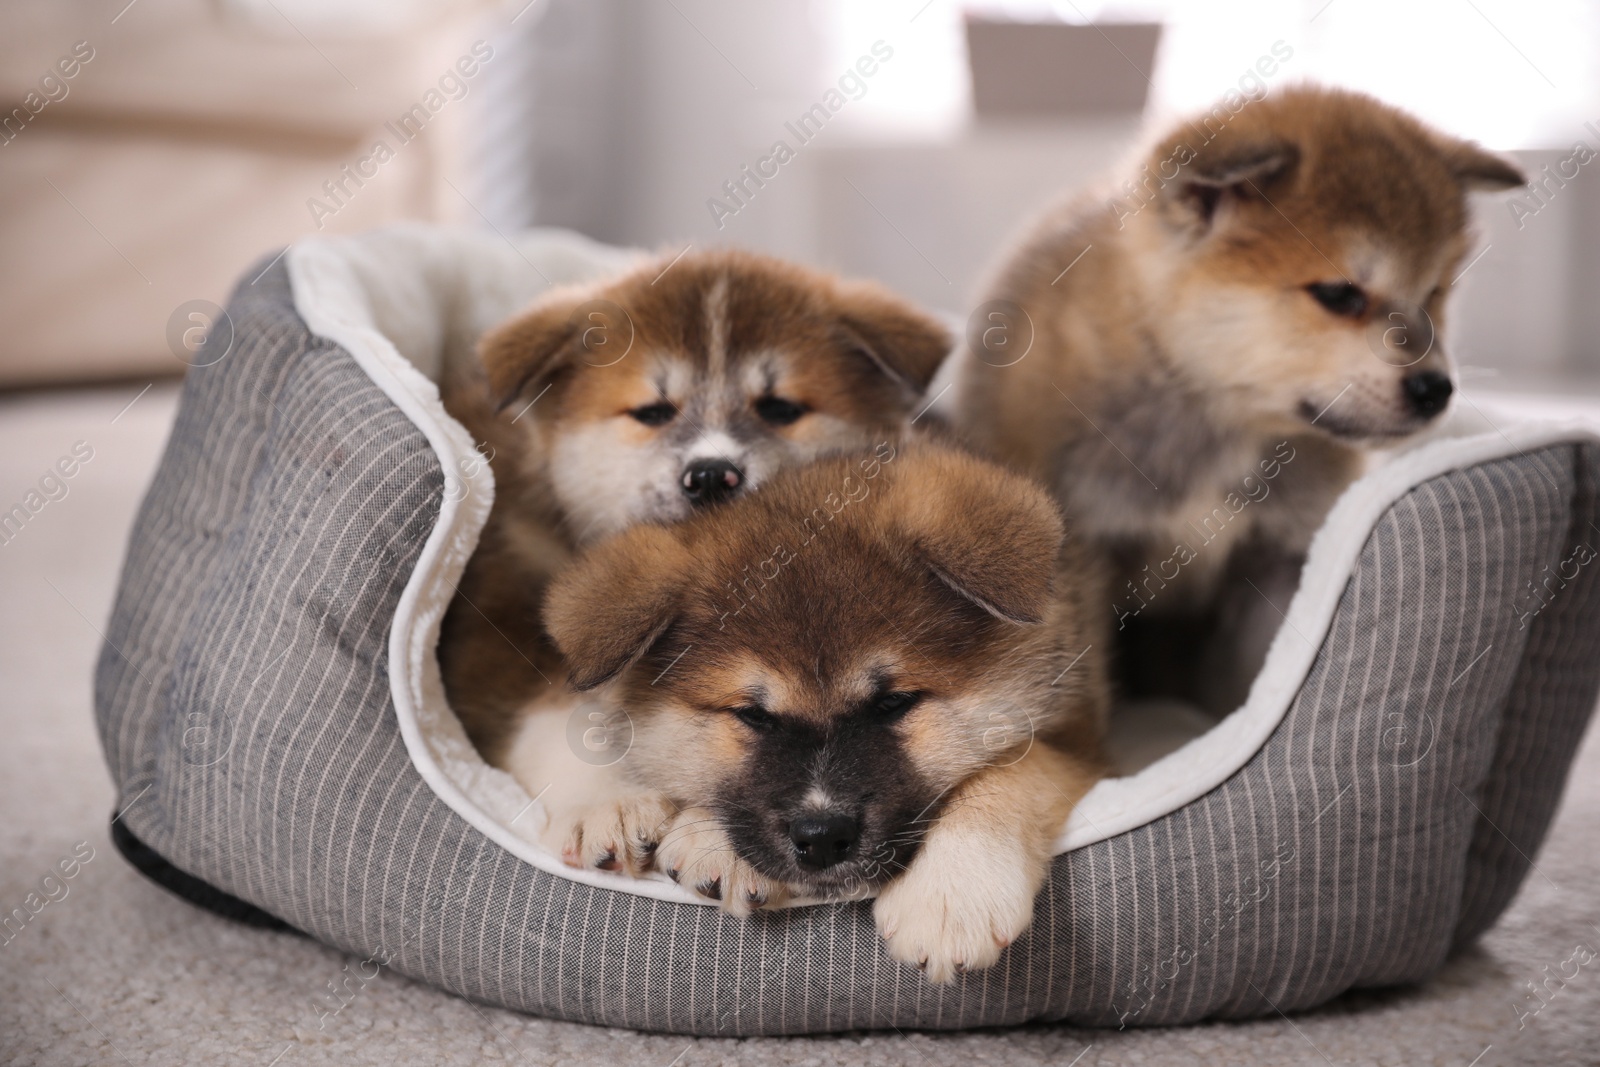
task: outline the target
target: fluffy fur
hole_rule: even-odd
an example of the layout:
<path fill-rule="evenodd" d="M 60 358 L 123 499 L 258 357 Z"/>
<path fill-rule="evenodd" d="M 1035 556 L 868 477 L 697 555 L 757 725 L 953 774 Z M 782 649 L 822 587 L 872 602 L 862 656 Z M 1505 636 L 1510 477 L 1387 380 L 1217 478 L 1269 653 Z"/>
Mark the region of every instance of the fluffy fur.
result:
<path fill-rule="evenodd" d="M 1278 620 L 1258 616 L 1260 590 L 1291 589 L 1310 536 L 1339 492 L 1359 473 L 1365 447 L 1413 434 L 1444 410 L 1450 391 L 1451 361 L 1437 337 L 1450 288 L 1469 251 L 1467 192 L 1520 185 L 1524 177 L 1505 161 L 1361 94 L 1295 87 L 1252 101 L 1220 126 L 1213 113 L 1177 127 L 1156 143 L 1133 181 L 1070 202 L 1040 218 L 1004 262 L 987 293 L 999 309 L 968 342 L 959 376 L 958 423 L 975 445 L 1045 481 L 1117 574 L 1108 611 L 1124 631 L 1163 617 L 1181 621 L 1153 644 L 1123 646 L 1120 675 L 1137 694 L 1180 660 L 1205 657 L 1204 635 L 1222 628 L 1242 658 L 1218 691 L 1195 693 L 1221 713 L 1236 706 Z"/>
<path fill-rule="evenodd" d="M 511 728 L 525 705 L 563 697 L 562 664 L 543 636 L 539 615 L 543 591 L 578 546 L 641 522 L 670 522 L 759 484 L 783 467 L 833 451 L 862 446 L 902 427 L 951 344 L 939 324 L 873 285 L 846 282 L 772 259 L 726 250 L 659 259 L 608 282 L 554 291 L 482 339 L 475 360 L 445 368 L 445 406 L 473 432 L 493 468 L 497 493 L 491 515 L 442 627 L 440 656 L 447 693 L 474 743 L 491 763 L 500 763 Z"/>
<path fill-rule="evenodd" d="M 639 873 L 654 866 L 737 914 L 780 903 L 790 895 L 848 896 L 881 886 L 874 912 L 891 954 L 943 982 L 961 970 L 987 966 L 1028 926 L 1057 831 L 1099 772 L 1107 689 L 1092 606 L 1102 595 L 1046 493 L 1030 481 L 942 445 L 882 443 L 870 452 L 837 456 L 777 474 L 758 492 L 674 526 L 640 525 L 585 552 L 551 587 L 544 616 L 577 686 L 595 694 L 579 712 L 550 709 L 528 717 L 507 765 L 552 813 L 546 836 L 569 864 Z M 624 742 L 607 766 L 597 766 L 567 741 L 575 714 Z"/>

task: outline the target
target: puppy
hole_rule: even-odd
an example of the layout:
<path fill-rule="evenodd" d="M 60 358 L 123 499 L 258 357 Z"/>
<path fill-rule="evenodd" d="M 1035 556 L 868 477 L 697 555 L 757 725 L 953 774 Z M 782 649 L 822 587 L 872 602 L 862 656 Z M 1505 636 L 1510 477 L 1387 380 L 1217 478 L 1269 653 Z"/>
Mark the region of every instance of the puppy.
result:
<path fill-rule="evenodd" d="M 946 446 L 926 442 L 838 456 L 781 472 L 750 496 L 677 525 L 639 525 L 585 552 L 551 587 L 544 615 L 577 689 L 596 691 L 589 705 L 571 716 L 553 708 L 525 719 L 507 763 L 531 792 L 542 792 L 550 817 L 546 840 L 572 865 L 641 874 L 652 866 L 737 915 L 779 904 L 792 893 L 813 897 L 853 896 L 879 888 L 873 914 L 891 955 L 944 982 L 961 970 L 987 967 L 1028 926 L 1057 832 L 1097 775 L 1107 689 L 1091 607 L 1101 595 L 1046 493 L 1032 482 Z M 623 755 L 601 766 L 570 742 L 573 721 L 623 738 Z"/>
<path fill-rule="evenodd" d="M 498 766 L 506 738 L 524 706 L 564 694 L 560 659 L 544 639 L 539 614 L 543 590 L 576 547 L 641 522 L 672 522 L 743 493 L 784 467 L 835 450 L 861 447 L 904 425 L 952 343 L 940 324 L 873 285 L 847 282 L 771 259 L 731 250 L 661 258 L 599 284 L 556 290 L 482 339 L 476 360 L 447 369 L 442 392 L 446 406 L 474 434 L 493 469 L 497 491 L 490 517 L 441 628 L 440 659 L 447 696 L 482 755 Z"/>
<path fill-rule="evenodd" d="M 1241 701 L 1280 619 L 1255 590 L 1293 591 L 1305 550 L 1331 503 L 1361 470 L 1365 450 L 1415 434 L 1445 411 L 1452 393 L 1451 363 L 1437 336 L 1446 299 L 1470 249 L 1467 192 L 1518 186 L 1525 177 L 1507 162 L 1359 93 L 1292 87 L 1247 103 L 1234 116 L 1221 107 L 1161 137 L 1136 177 L 1113 195 L 1086 195 L 1039 218 L 998 271 L 959 366 L 956 422 L 976 446 L 1045 481 L 1115 573 L 1111 610 L 1123 635 L 1156 617 L 1172 625 L 1144 629 L 1148 641 L 1119 641 L 1120 675 L 1134 695 L 1181 692 L 1225 714 Z M 1194 683 L 1198 652 L 1215 684 Z M 1223 648 L 1232 648 L 1238 663 L 1218 669 Z"/>

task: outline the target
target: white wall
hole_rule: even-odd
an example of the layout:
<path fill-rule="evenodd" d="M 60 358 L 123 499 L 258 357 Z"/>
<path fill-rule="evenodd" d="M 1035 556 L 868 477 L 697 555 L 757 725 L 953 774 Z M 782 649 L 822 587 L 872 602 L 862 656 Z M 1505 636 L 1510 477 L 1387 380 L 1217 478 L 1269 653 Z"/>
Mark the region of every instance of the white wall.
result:
<path fill-rule="evenodd" d="M 530 110 L 532 221 L 570 226 L 612 242 L 676 249 L 732 243 L 879 280 L 928 305 L 961 316 L 974 304 L 976 285 L 1005 242 L 1041 204 L 1116 168 L 1137 135 L 1137 119 L 1004 127 L 950 121 L 883 127 L 885 100 L 904 112 L 916 78 L 951 64 L 915 64 L 947 46 L 953 9 L 943 0 L 911 22 L 918 5 L 885 4 L 841 21 L 833 0 L 674 0 L 671 4 L 626 0 L 541 0 L 542 20 L 527 42 L 535 102 Z M 1484 195 L 1476 207 L 1489 250 L 1464 277 L 1448 337 L 1470 376 L 1512 385 L 1600 373 L 1600 166 L 1598 159 L 1519 227 L 1502 195 Z M 726 180 L 765 154 L 791 121 L 820 99 L 845 64 L 881 37 L 897 54 L 881 66 L 862 102 L 852 102 L 720 228 L 706 205 Z M 1265 36 L 1241 31 L 1239 47 L 1254 56 L 1272 44 Z M 1522 154 L 1532 170 L 1570 154 L 1565 150 Z M 1600 151 L 1600 138 L 1573 124 L 1571 131 Z M 1176 72 L 1155 78 L 1170 97 Z M 1492 81 L 1504 72 L 1491 64 L 1480 75 Z M 962 95 L 945 93 L 931 115 Z M 1310 70 L 1314 48 L 1294 60 Z"/>

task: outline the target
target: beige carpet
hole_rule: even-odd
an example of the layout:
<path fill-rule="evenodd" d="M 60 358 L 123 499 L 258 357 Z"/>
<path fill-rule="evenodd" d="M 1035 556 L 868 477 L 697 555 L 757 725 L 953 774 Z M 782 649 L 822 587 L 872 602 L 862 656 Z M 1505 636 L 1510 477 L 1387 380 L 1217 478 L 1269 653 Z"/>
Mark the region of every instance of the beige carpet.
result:
<path fill-rule="evenodd" d="M 156 386 L 123 411 L 140 388 L 0 399 L 0 510 L 10 509 L 80 440 L 94 456 L 11 542 L 0 546 L 0 912 L 19 906 L 47 872 L 85 841 L 94 854 L 52 903 L 0 950 L 0 1064 L 367 1064 L 500 1062 L 656 1067 L 701 1067 L 713 1064 L 908 1065 L 1309 1064 L 1600 1065 L 1600 958 L 1565 983 L 1551 978 L 1539 1013 L 1528 985 L 1557 973 L 1579 944 L 1600 950 L 1600 743 L 1591 729 L 1553 831 L 1519 899 L 1478 949 L 1455 960 L 1424 988 L 1353 995 L 1317 1012 L 1256 1022 L 1118 1033 L 1045 1026 L 958 1034 L 869 1034 L 806 1039 L 694 1040 L 551 1022 L 478 1006 L 386 973 L 320 1026 L 318 996 L 351 960 L 298 938 L 252 932 L 202 913 L 143 880 L 111 848 L 105 828 L 112 797 L 90 717 L 90 675 L 132 514 L 155 462 L 176 401 L 170 386 Z"/>

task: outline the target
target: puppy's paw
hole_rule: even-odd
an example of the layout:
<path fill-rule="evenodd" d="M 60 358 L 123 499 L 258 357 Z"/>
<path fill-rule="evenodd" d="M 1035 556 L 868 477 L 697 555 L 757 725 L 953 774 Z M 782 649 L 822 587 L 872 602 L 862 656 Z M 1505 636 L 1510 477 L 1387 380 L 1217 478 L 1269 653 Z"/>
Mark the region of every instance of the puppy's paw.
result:
<path fill-rule="evenodd" d="M 787 887 L 762 875 L 739 857 L 716 815 L 704 808 L 689 808 L 679 813 L 664 837 L 656 854 L 656 867 L 678 883 L 705 897 L 719 901 L 723 911 L 745 917 L 756 909 L 776 907 L 788 898 Z"/>
<path fill-rule="evenodd" d="M 637 878 L 648 869 L 676 812 L 675 806 L 661 793 L 644 792 L 629 794 L 585 807 L 569 808 L 552 812 L 545 835 L 547 843 L 559 852 L 564 863 L 572 867 L 624 872 Z"/>
<path fill-rule="evenodd" d="M 980 847 L 962 857 L 947 850 L 923 850 L 905 874 L 882 889 L 874 905 L 874 919 L 891 958 L 923 969 L 931 983 L 951 982 L 957 974 L 993 966 L 1004 949 L 1029 927 L 1040 882 L 1017 857 L 997 856 Z"/>

